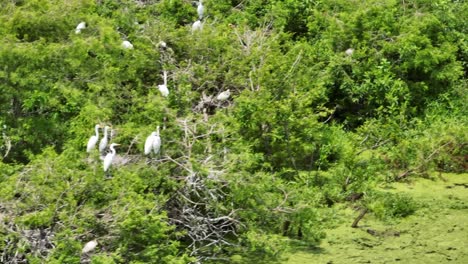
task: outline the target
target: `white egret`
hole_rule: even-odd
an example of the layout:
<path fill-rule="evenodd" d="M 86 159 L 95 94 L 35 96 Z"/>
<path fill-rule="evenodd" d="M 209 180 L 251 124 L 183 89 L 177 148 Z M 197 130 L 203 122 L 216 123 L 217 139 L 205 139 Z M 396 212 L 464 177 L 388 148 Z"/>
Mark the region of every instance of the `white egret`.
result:
<path fill-rule="evenodd" d="M 162 96 L 167 97 L 169 95 L 169 91 L 167 85 L 167 72 L 165 71 L 163 72 L 164 84 L 160 85 L 158 85 L 158 88 Z"/>
<path fill-rule="evenodd" d="M 104 172 L 108 172 L 107 171 L 110 167 L 116 154 L 114 147 L 119 145 L 121 144 L 112 143 L 110 146 L 111 153 L 109 153 L 105 156 L 103 165 L 104 171 Z"/>
<path fill-rule="evenodd" d="M 199 0 L 198 3 L 197 11 L 200 21 L 203 17 L 204 11 L 204 7 L 202 3 L 202 0 Z"/>
<path fill-rule="evenodd" d="M 203 27 L 201 20 L 197 20 L 197 21 L 193 23 L 192 28 L 192 32 L 194 32 L 198 30 L 202 30 L 202 25 Z"/>
<path fill-rule="evenodd" d="M 159 41 L 157 45 L 162 48 L 165 49 L 167 48 L 167 43 L 163 41 Z"/>
<path fill-rule="evenodd" d="M 99 131 L 100 125 L 98 124 L 96 125 L 95 126 L 95 135 L 91 136 L 89 140 L 88 139 L 87 147 L 87 151 L 88 153 L 92 151 L 95 147 L 98 141 L 99 137 Z"/>
<path fill-rule="evenodd" d="M 105 148 L 107 147 L 108 141 L 108 129 L 110 128 L 109 126 L 105 126 L 104 129 L 104 135 L 102 139 L 100 141 L 99 146 L 99 150 L 101 153 L 104 152 Z"/>
<path fill-rule="evenodd" d="M 352 48 L 348 48 L 345 52 L 346 55 L 350 56 L 354 53 L 354 49 Z"/>
<path fill-rule="evenodd" d="M 81 29 L 82 30 L 86 28 L 86 23 L 84 22 L 80 22 L 77 26 L 75 30 L 76 35 L 77 34 L 81 33 Z"/>
<path fill-rule="evenodd" d="M 133 44 L 126 40 L 124 40 L 121 45 L 124 49 L 133 49 Z"/>
<path fill-rule="evenodd" d="M 216 98 L 218 101 L 223 101 L 227 100 L 230 96 L 230 91 L 228 88 L 227 90 L 220 93 Z"/>
<path fill-rule="evenodd" d="M 155 154 L 159 153 L 161 145 L 161 139 L 159 133 L 159 126 L 157 126 L 157 131 L 152 132 L 147 138 L 145 142 L 144 150 L 144 154 L 146 155 L 150 154 L 150 153 L 152 149 Z"/>
<path fill-rule="evenodd" d="M 97 244 L 98 244 L 96 240 L 92 240 L 92 241 L 87 242 L 83 248 L 82 251 L 83 254 L 86 254 L 92 251 L 96 248 Z"/>

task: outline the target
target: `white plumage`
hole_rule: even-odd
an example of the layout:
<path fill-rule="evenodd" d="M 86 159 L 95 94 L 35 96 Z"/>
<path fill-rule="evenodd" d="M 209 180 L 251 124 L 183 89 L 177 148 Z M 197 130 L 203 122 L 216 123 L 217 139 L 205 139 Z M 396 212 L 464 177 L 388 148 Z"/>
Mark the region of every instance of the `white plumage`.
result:
<path fill-rule="evenodd" d="M 82 251 L 83 255 L 84 254 L 88 253 L 95 249 L 97 245 L 98 244 L 96 240 L 92 240 L 92 241 L 87 242 L 83 248 Z"/>
<path fill-rule="evenodd" d="M 159 41 L 158 44 L 158 46 L 164 49 L 167 48 L 167 43 L 163 41 Z"/>
<path fill-rule="evenodd" d="M 144 154 L 146 155 L 150 154 L 150 153 L 152 149 L 155 154 L 159 153 L 161 145 L 161 139 L 159 133 L 159 125 L 157 128 L 157 131 L 151 133 L 150 136 L 148 136 L 145 142 L 144 150 Z"/>
<path fill-rule="evenodd" d="M 345 52 L 346 55 L 350 56 L 354 53 L 354 49 L 352 48 L 348 48 Z"/>
<path fill-rule="evenodd" d="M 229 89 L 225 91 L 224 91 L 217 96 L 216 99 L 219 101 L 223 101 L 227 100 L 230 96 L 230 91 Z"/>
<path fill-rule="evenodd" d="M 116 154 L 114 147 L 119 145 L 120 144 L 112 143 L 110 146 L 111 153 L 109 153 L 105 156 L 103 165 L 104 171 L 105 172 L 109 169 L 111 165 Z"/>
<path fill-rule="evenodd" d="M 95 147 L 98 141 L 99 137 L 99 131 L 100 125 L 98 124 L 96 125 L 95 126 L 95 135 L 91 136 L 89 140 L 88 139 L 87 147 L 87 151 L 88 153 L 92 151 Z"/>
<path fill-rule="evenodd" d="M 204 11 L 204 7 L 202 3 L 202 0 L 199 0 L 197 8 L 197 11 L 200 21 L 203 17 Z"/>
<path fill-rule="evenodd" d="M 198 30 L 201 30 L 202 29 L 202 25 L 201 20 L 198 20 L 194 22 L 192 26 L 192 32 L 194 32 Z"/>
<path fill-rule="evenodd" d="M 110 128 L 109 126 L 105 126 L 104 131 L 104 135 L 99 144 L 99 150 L 100 152 L 104 152 L 105 148 L 107 147 L 108 141 L 108 129 Z"/>
<path fill-rule="evenodd" d="M 158 85 L 158 88 L 162 96 L 167 97 L 169 95 L 169 91 L 167 85 L 167 72 L 165 71 L 163 72 L 164 84 L 160 85 Z"/>
<path fill-rule="evenodd" d="M 150 153 L 153 147 L 153 145 L 154 137 L 156 136 L 156 132 L 152 132 L 147 138 L 145 142 L 144 149 L 144 154 L 147 155 Z"/>
<path fill-rule="evenodd" d="M 166 84 L 162 84 L 164 85 L 158 85 L 158 88 L 162 96 L 167 97 L 169 95 L 169 91 Z"/>
<path fill-rule="evenodd" d="M 161 139 L 159 135 L 159 128 L 158 126 L 157 133 L 154 137 L 153 144 L 153 152 L 156 154 L 158 154 L 160 150 L 161 144 Z"/>
<path fill-rule="evenodd" d="M 130 42 L 126 40 L 124 40 L 121 45 L 123 48 L 128 49 L 133 49 L 133 44 Z"/>
<path fill-rule="evenodd" d="M 76 35 L 77 34 L 81 33 L 81 30 L 86 28 L 86 23 L 84 22 L 80 22 L 77 26 L 75 30 Z"/>

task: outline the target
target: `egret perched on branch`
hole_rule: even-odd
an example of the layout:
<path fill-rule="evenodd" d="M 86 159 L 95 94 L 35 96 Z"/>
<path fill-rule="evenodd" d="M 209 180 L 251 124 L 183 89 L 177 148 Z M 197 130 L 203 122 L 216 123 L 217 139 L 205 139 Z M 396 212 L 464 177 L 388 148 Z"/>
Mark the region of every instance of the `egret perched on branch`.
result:
<path fill-rule="evenodd" d="M 230 96 L 230 91 L 228 88 L 227 90 L 220 93 L 216 98 L 218 101 L 223 101 L 227 100 Z"/>
<path fill-rule="evenodd" d="M 201 20 L 197 20 L 197 21 L 193 23 L 192 28 L 192 32 L 194 32 L 198 30 L 202 30 L 202 25 L 203 27 Z"/>
<path fill-rule="evenodd" d="M 204 7 L 202 3 L 202 0 L 199 0 L 198 2 L 197 11 L 200 21 L 203 17 L 204 11 Z"/>
<path fill-rule="evenodd" d="M 105 126 L 104 131 L 104 135 L 99 144 L 99 150 L 101 153 L 104 152 L 105 148 L 107 147 L 108 141 L 108 129 L 110 128 L 109 126 Z"/>
<path fill-rule="evenodd" d="M 165 71 L 163 72 L 164 84 L 160 85 L 158 85 L 158 88 L 162 96 L 167 97 L 169 95 L 169 91 L 167 87 L 167 72 Z"/>
<path fill-rule="evenodd" d="M 121 45 L 124 49 L 133 49 L 133 43 L 132 45 L 129 41 L 125 40 L 124 40 Z"/>
<path fill-rule="evenodd" d="M 87 151 L 88 153 L 92 151 L 95 147 L 98 141 L 99 137 L 99 130 L 100 126 L 101 125 L 97 124 L 95 126 L 95 135 L 91 136 L 89 140 L 88 139 L 87 147 Z"/>
<path fill-rule="evenodd" d="M 96 240 L 92 240 L 92 241 L 87 242 L 83 248 L 82 251 L 83 254 L 86 254 L 92 251 L 96 248 L 97 244 L 98 244 Z"/>
<path fill-rule="evenodd" d="M 86 28 L 86 23 L 84 22 L 80 22 L 77 26 L 75 30 L 76 35 L 77 34 L 81 33 L 81 30 Z"/>
<path fill-rule="evenodd" d="M 112 143 L 110 146 L 111 153 L 109 153 L 105 156 L 103 165 L 104 171 L 104 172 L 108 172 L 107 171 L 110 167 L 116 154 L 114 147 L 119 145 L 121 144 Z"/>
<path fill-rule="evenodd" d="M 144 150 L 144 154 L 146 155 L 150 154 L 151 150 L 153 150 L 156 155 L 160 150 L 161 144 L 161 139 L 159 133 L 159 126 L 157 126 L 157 131 L 151 133 L 150 136 L 148 136 L 145 142 Z"/>

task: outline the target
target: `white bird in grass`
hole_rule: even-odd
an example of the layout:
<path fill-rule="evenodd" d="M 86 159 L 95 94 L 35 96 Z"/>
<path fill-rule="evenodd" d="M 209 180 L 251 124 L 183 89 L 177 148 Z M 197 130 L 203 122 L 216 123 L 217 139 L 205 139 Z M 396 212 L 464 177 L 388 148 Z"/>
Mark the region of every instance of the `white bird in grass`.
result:
<path fill-rule="evenodd" d="M 202 28 L 202 24 L 201 20 L 197 20 L 197 21 L 193 23 L 192 28 L 192 32 L 194 32 L 198 30 L 201 30 Z"/>
<path fill-rule="evenodd" d="M 157 126 L 157 131 L 151 133 L 150 136 L 148 136 L 145 142 L 144 150 L 144 154 L 146 155 L 150 154 L 151 150 L 153 150 L 156 155 L 160 150 L 161 144 L 161 139 L 159 133 L 159 126 Z"/>
<path fill-rule="evenodd" d="M 100 141 L 99 146 L 99 150 L 101 153 L 104 152 L 105 148 L 107 147 L 108 141 L 108 129 L 110 128 L 109 126 L 105 126 L 104 131 L 104 135 L 102 139 Z"/>
<path fill-rule="evenodd" d="M 113 161 L 116 154 L 114 147 L 119 145 L 121 144 L 112 143 L 110 146 L 111 153 L 109 153 L 105 156 L 103 165 L 104 171 L 105 172 L 107 172 L 111 165 Z"/>
<path fill-rule="evenodd" d="M 129 41 L 125 40 L 124 40 L 121 45 L 124 49 L 133 49 L 133 43 L 132 45 Z"/>
<path fill-rule="evenodd" d="M 167 97 L 169 95 L 169 91 L 167 87 L 167 72 L 165 71 L 163 72 L 164 84 L 160 85 L 158 85 L 158 88 L 162 96 Z"/>
<path fill-rule="evenodd" d="M 80 22 L 77 26 L 75 30 L 76 35 L 77 34 L 81 33 L 81 30 L 86 28 L 86 23 L 84 22 Z"/>
<path fill-rule="evenodd" d="M 204 7 L 202 3 L 202 0 L 199 0 L 197 10 L 198 16 L 199 14 L 199 16 L 200 21 L 203 17 L 204 11 Z"/>
<path fill-rule="evenodd" d="M 227 90 L 220 93 L 216 98 L 218 101 L 223 101 L 227 100 L 230 96 L 230 91 L 228 88 Z"/>
<path fill-rule="evenodd" d="M 86 254 L 92 251 L 96 248 L 97 244 L 98 244 L 96 240 L 92 240 L 92 241 L 87 242 L 83 248 L 82 251 L 83 254 Z"/>
<path fill-rule="evenodd" d="M 99 137 L 99 131 L 100 125 L 98 124 L 96 125 L 95 126 L 95 135 L 91 136 L 89 140 L 88 139 L 87 147 L 87 151 L 88 153 L 92 151 L 95 147 L 98 141 Z"/>

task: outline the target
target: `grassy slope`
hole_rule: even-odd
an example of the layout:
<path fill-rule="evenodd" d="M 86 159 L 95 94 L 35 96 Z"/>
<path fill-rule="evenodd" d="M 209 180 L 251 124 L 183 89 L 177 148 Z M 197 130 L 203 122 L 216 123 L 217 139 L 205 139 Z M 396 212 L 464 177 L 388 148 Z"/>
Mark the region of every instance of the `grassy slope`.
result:
<path fill-rule="evenodd" d="M 391 185 L 392 191 L 409 193 L 420 205 L 420 209 L 413 215 L 395 222 L 381 222 L 369 214 L 362 219 L 357 230 L 349 227 L 358 213 L 350 209 L 341 209 L 340 214 L 347 220 L 337 225 L 335 229 L 327 230 L 327 236 L 318 249 L 298 249 L 290 254 L 286 264 L 325 263 L 462 263 L 468 263 L 468 188 L 461 186 L 456 186 L 455 183 L 463 183 L 468 185 L 468 174 L 444 174 L 442 179 L 435 180 L 419 179 L 411 183 L 396 183 Z M 376 231 L 380 234 L 375 236 L 367 233 L 368 228 Z M 399 235 L 395 235 L 397 231 Z"/>

